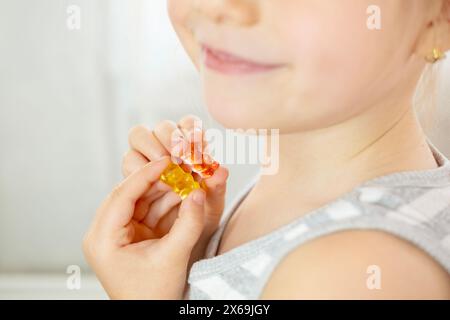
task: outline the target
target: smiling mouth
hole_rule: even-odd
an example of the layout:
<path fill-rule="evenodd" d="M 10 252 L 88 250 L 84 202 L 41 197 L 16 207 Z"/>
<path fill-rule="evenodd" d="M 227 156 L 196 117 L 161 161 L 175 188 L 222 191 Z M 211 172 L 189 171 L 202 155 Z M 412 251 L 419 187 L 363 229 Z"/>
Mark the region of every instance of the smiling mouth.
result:
<path fill-rule="evenodd" d="M 204 65 L 208 68 L 217 72 L 229 75 L 235 75 L 252 74 L 266 72 L 282 67 L 282 64 L 267 64 L 251 61 L 220 50 L 214 49 L 206 45 L 202 45 L 203 61 Z"/>

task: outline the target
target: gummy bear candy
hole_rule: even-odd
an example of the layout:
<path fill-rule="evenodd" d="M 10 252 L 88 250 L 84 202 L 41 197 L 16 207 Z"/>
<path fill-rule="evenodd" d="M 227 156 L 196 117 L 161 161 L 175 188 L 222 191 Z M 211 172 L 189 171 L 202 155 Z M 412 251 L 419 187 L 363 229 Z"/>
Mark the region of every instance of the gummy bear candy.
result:
<path fill-rule="evenodd" d="M 190 142 L 187 153 L 184 153 L 176 160 L 180 160 L 181 164 L 172 163 L 167 167 L 160 177 L 160 180 L 170 186 L 174 192 L 178 194 L 183 200 L 194 190 L 200 188 L 205 190 L 207 189 L 203 179 L 210 178 L 220 166 L 218 162 L 212 159 L 212 157 L 204 153 L 203 150 L 196 149 L 199 145 L 194 142 Z M 197 182 L 194 178 L 192 173 L 197 174 L 202 179 L 201 182 Z"/>
<path fill-rule="evenodd" d="M 190 173 L 184 171 L 179 165 L 172 163 L 171 162 L 161 175 L 160 180 L 170 186 L 174 192 L 178 194 L 183 200 L 194 190 L 200 188 L 200 184 L 196 181 Z"/>
<path fill-rule="evenodd" d="M 193 190 L 201 188 L 205 190 L 207 189 L 204 180 L 212 176 L 219 167 L 219 163 L 210 156 L 204 152 L 203 143 L 198 143 L 198 141 L 203 141 L 203 132 L 195 130 L 191 133 L 191 138 L 184 140 L 183 139 L 181 145 L 179 142 L 173 147 L 172 152 L 176 152 L 171 156 L 175 157 L 175 161 L 168 166 L 161 175 L 160 180 L 170 186 L 174 192 L 178 194 L 184 200 Z M 200 177 L 200 182 L 195 180 L 193 174 L 195 174 Z M 201 136 L 198 137 L 199 132 Z"/>
<path fill-rule="evenodd" d="M 192 171 L 196 173 L 203 179 L 211 177 L 214 173 L 219 167 L 219 163 L 212 158 L 212 157 L 197 150 L 195 150 L 195 143 L 191 141 L 190 148 L 190 155 L 185 155 L 181 157 L 182 161 L 190 167 Z M 196 161 L 198 156 L 202 161 Z"/>

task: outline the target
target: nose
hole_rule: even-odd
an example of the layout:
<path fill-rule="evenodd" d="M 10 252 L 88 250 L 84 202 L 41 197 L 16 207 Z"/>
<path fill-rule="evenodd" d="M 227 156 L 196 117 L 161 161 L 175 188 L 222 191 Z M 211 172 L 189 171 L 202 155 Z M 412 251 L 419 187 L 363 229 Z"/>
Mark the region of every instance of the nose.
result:
<path fill-rule="evenodd" d="M 257 23 L 259 16 L 257 0 L 194 0 L 194 9 L 217 24 L 225 24 L 249 27 Z"/>

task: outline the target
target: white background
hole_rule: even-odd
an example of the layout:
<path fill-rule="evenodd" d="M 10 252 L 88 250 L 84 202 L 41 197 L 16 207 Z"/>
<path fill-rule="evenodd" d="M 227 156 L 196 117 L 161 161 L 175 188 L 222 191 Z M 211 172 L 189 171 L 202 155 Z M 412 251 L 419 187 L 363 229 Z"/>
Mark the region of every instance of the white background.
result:
<path fill-rule="evenodd" d="M 151 126 L 163 119 L 177 119 L 186 113 L 196 113 L 204 118 L 206 126 L 217 126 L 204 112 L 197 75 L 173 33 L 167 17 L 164 0 L 75 0 L 71 1 L 43 0 L 0 0 L 0 269 L 0 298 L 90 298 L 105 297 L 94 277 L 89 272 L 81 252 L 81 240 L 100 201 L 120 179 L 120 158 L 127 148 L 127 131 L 135 124 L 142 123 Z M 450 154 L 449 126 L 450 97 L 441 92 L 438 120 L 432 131 L 433 140 L 445 153 Z M 236 166 L 232 170 L 228 200 L 232 199 L 237 191 L 255 172 L 254 167 Z M 83 271 L 82 290 L 69 292 L 65 287 L 66 276 L 65 272 L 68 265 L 80 265 Z M 82 11 L 81 31 L 71 31 L 66 27 L 67 7 L 71 4 L 78 5 Z M 446 65 L 446 73 L 450 75 L 450 64 Z"/>

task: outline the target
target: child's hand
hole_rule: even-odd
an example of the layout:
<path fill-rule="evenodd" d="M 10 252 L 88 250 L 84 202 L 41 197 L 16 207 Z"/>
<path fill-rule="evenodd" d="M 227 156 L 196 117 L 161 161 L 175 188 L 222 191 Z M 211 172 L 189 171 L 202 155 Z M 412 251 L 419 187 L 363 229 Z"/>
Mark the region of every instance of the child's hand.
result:
<path fill-rule="evenodd" d="M 178 124 L 168 121 L 164 121 L 157 125 L 153 131 L 150 130 L 143 126 L 137 126 L 130 131 L 129 138 L 130 149 L 124 157 L 123 161 L 122 170 L 125 177 L 145 165 L 149 162 L 154 161 L 162 157 L 171 155 L 172 139 L 173 136 L 178 136 L 182 139 L 186 139 L 193 129 L 196 122 L 201 120 L 194 116 L 187 116 L 180 120 Z M 149 205 L 149 201 L 144 200 L 139 205 L 139 220 L 160 236 L 164 235 L 170 228 L 178 215 L 179 205 L 181 199 L 178 195 L 171 191 L 170 187 L 160 182 L 154 187 L 159 190 L 158 198 Z M 217 228 L 224 208 L 226 181 L 228 177 L 228 170 L 221 166 L 214 174 L 213 176 L 205 180 L 207 188 L 205 211 L 205 228 L 203 238 L 207 240 Z"/>
<path fill-rule="evenodd" d="M 138 299 L 181 299 L 185 287 L 187 270 L 191 253 L 203 231 L 204 225 L 204 206 L 205 194 L 203 190 L 195 190 L 182 202 L 178 213 L 179 217 L 174 221 L 173 225 L 164 237 L 158 238 L 146 225 L 136 221 L 136 204 L 144 197 L 153 198 L 157 192 L 153 187 L 171 160 L 167 157 L 163 159 L 146 165 L 127 177 L 107 198 L 98 210 L 93 223 L 84 240 L 83 247 L 86 257 L 108 294 L 111 298 Z"/>

